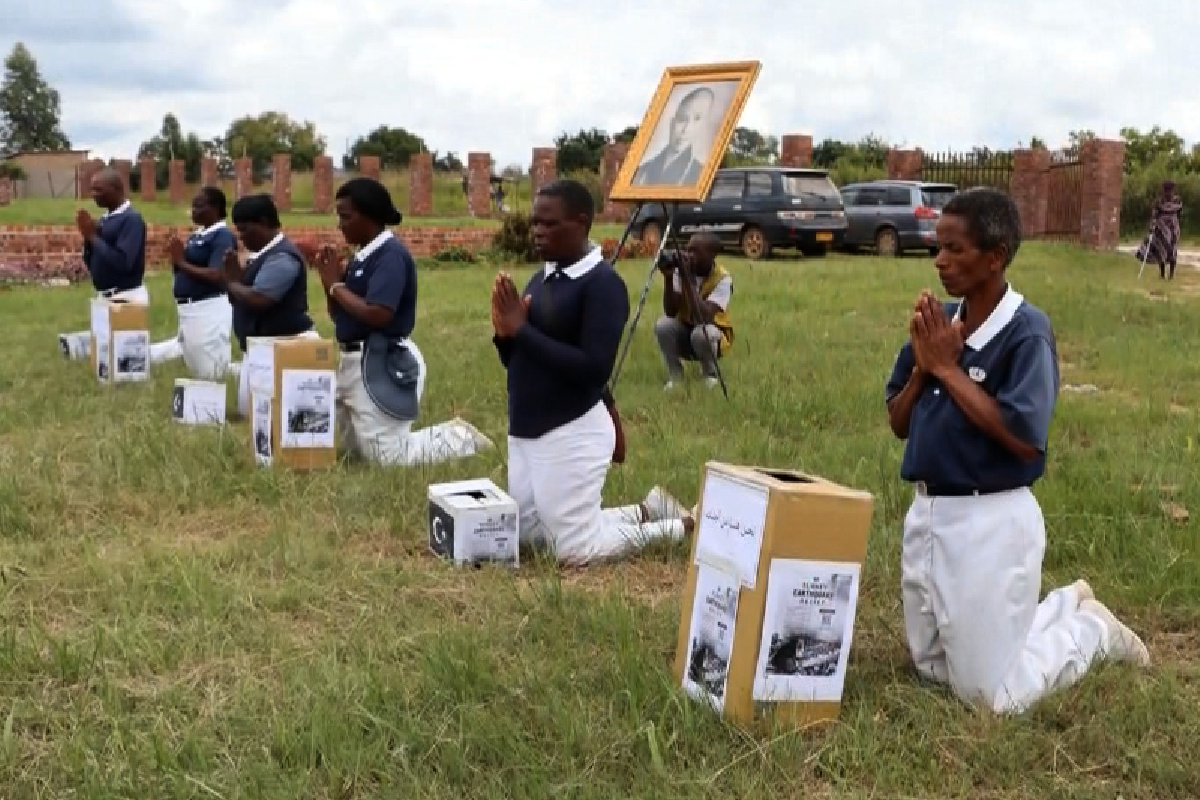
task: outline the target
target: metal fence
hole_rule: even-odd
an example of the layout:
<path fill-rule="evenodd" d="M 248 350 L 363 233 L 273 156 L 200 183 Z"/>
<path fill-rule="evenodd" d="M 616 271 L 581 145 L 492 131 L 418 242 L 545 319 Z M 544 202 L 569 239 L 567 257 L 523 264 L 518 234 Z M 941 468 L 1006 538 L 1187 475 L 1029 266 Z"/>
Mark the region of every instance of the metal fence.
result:
<path fill-rule="evenodd" d="M 951 183 L 962 189 L 985 186 L 1009 192 L 1013 168 L 1013 158 L 1011 153 L 964 153 L 945 152 L 924 155 L 922 167 L 922 180 L 929 182 Z"/>

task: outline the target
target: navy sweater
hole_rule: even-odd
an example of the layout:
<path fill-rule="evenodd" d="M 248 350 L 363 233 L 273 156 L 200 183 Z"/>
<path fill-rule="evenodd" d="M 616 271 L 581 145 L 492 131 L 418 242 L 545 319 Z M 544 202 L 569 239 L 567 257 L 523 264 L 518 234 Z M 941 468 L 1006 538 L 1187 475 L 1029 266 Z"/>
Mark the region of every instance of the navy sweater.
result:
<path fill-rule="evenodd" d="M 146 226 L 142 217 L 136 209 L 131 207 L 119 213 L 109 215 L 98 221 L 96 240 L 83 243 L 83 260 L 97 292 L 124 291 L 135 289 L 143 284 L 145 267 Z"/>
<path fill-rule="evenodd" d="M 189 237 L 184 249 L 184 261 L 190 264 L 209 268 L 215 274 L 220 274 L 223 270 L 223 261 L 226 252 L 237 247 L 233 232 L 223 225 L 214 228 L 196 232 Z M 177 300 L 183 299 L 197 301 L 221 295 L 226 292 L 220 284 L 200 280 L 181 270 L 175 269 L 173 294 Z"/>
<path fill-rule="evenodd" d="M 531 296 L 528 320 L 512 339 L 493 339 L 507 372 L 509 435 L 520 438 L 537 438 L 586 414 L 601 400 L 613 368 L 631 308 L 625 282 L 609 263 L 603 261 L 575 279 L 558 270 L 547 281 L 544 268 L 533 275 L 522 295 Z"/>

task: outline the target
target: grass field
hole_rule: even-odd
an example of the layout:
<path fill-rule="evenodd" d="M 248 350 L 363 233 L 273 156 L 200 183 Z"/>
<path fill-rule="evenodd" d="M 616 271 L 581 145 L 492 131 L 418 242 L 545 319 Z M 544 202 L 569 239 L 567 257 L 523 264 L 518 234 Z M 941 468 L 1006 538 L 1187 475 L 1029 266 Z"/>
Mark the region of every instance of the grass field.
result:
<path fill-rule="evenodd" d="M 405 216 L 405 225 L 436 226 L 497 225 L 495 220 L 472 218 L 469 213 L 459 174 L 435 173 L 433 188 L 433 217 L 414 217 L 409 214 L 409 177 L 406 170 L 383 172 L 381 179 L 392 195 L 397 207 Z M 0 225 L 13 224 L 34 225 L 71 224 L 76 208 L 93 206 L 89 198 L 82 201 L 75 199 L 19 199 L 7 207 L 0 207 Z M 334 225 L 337 221 L 332 213 L 317 215 L 312 212 L 313 194 L 313 173 L 295 172 L 292 176 L 292 212 L 283 216 L 284 226 L 301 226 Z M 173 205 L 165 201 L 166 192 L 160 189 L 156 202 L 142 202 L 137 191 L 130 194 L 150 224 L 187 224 L 191 205 Z M 529 182 L 525 178 L 521 183 L 505 183 L 506 203 L 514 210 L 529 211 Z M 233 180 L 225 180 L 221 186 L 231 202 L 235 196 Z M 256 192 L 272 193 L 270 181 L 254 188 Z M 350 176 L 335 177 L 335 189 Z M 188 192 L 189 202 L 198 186 L 190 186 Z"/>
<path fill-rule="evenodd" d="M 425 489 L 429 482 L 486 475 L 504 484 L 505 398 L 485 305 L 493 268 L 423 270 L 417 338 L 431 367 L 422 424 L 462 414 L 501 444 L 500 451 L 445 467 L 385 471 L 346 466 L 309 476 L 254 469 L 246 426 L 184 430 L 168 420 L 173 369 L 162 369 L 147 386 L 98 387 L 82 364 L 59 357 L 54 334 L 86 326 L 86 288 L 0 291 L 7 346 L 0 367 L 0 792 L 3 798 L 637 798 L 1183 798 L 1200 796 L 1195 754 L 1200 735 L 1200 553 L 1195 522 L 1175 519 L 1200 507 L 1198 411 L 1200 274 L 1188 270 L 1172 284 L 1137 279 L 1131 258 L 1028 245 L 1013 269 L 1013 283 L 1056 322 L 1065 383 L 1098 386 L 1098 393 L 1063 393 L 1052 433 L 1050 475 L 1037 489 L 1049 526 L 1046 584 L 1088 577 L 1100 596 L 1143 635 L 1156 661 L 1149 673 L 1108 665 L 1019 719 L 998 719 L 963 708 L 943 691 L 916 683 L 907 663 L 898 590 L 898 530 L 910 493 L 897 477 L 901 446 L 887 431 L 881 391 L 917 291 L 938 285 L 929 258 L 733 261 L 738 344 L 723 364 L 732 401 L 697 387 L 668 402 L 650 331 L 661 294 L 654 289 L 618 389 L 629 445 L 629 463 L 612 471 L 605 493 L 611 503 L 635 501 L 656 481 L 692 504 L 705 459 L 802 469 L 875 493 L 876 508 L 841 721 L 828 728 L 753 736 L 727 726 L 685 700 L 670 676 L 687 548 L 665 546 L 618 565 L 566 572 L 540 560 L 513 572 L 451 569 L 425 552 Z M 165 274 L 151 282 L 156 336 L 173 330 Z M 635 300 L 647 268 L 640 260 L 622 267 Z"/>

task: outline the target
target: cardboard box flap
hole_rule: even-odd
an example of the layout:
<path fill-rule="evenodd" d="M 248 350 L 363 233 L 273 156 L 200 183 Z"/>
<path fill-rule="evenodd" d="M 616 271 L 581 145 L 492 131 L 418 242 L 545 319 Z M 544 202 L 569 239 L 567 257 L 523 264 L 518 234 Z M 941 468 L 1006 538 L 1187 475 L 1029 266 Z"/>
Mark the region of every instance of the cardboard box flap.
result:
<path fill-rule="evenodd" d="M 706 466 L 711 469 L 758 484 L 769 489 L 791 494 L 841 496 L 858 500 L 872 500 L 873 496 L 868 492 L 849 488 L 824 478 L 797 470 L 756 466 L 736 466 L 718 462 L 708 462 Z"/>
<path fill-rule="evenodd" d="M 490 479 L 475 479 L 448 483 L 431 485 L 429 489 L 429 498 L 460 510 L 476 508 L 486 508 L 499 504 L 510 502 L 510 498 L 497 487 Z"/>

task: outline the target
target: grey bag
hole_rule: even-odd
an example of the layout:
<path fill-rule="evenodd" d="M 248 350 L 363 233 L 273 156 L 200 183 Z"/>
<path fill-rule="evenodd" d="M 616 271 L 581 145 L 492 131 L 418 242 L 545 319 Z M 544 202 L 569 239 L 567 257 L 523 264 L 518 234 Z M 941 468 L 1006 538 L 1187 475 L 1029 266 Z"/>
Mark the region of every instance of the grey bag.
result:
<path fill-rule="evenodd" d="M 417 389 L 420 366 L 411 349 L 402 342 L 390 339 L 382 333 L 372 333 L 365 342 L 362 360 L 362 374 L 365 387 L 370 399 L 387 415 L 404 422 L 411 422 L 417 420 L 419 409 Z"/>

